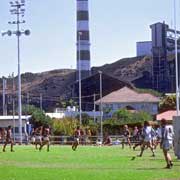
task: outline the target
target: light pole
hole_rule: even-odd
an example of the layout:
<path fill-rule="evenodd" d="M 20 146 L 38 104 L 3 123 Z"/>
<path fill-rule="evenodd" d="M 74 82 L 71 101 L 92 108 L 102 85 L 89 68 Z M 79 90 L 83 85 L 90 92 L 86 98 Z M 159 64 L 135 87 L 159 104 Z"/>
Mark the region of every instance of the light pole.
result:
<path fill-rule="evenodd" d="M 6 116 L 7 115 L 7 111 L 6 100 L 6 94 L 7 86 L 7 82 L 5 78 L 3 76 L 3 116 Z"/>
<path fill-rule="evenodd" d="M 103 115 L 102 100 L 102 71 L 97 71 L 99 72 L 100 82 L 100 131 L 101 141 L 103 141 L 103 121 L 102 123 L 103 119 Z"/>
<path fill-rule="evenodd" d="M 175 62 L 176 70 L 175 68 L 176 74 L 176 106 L 177 116 L 174 116 L 173 119 L 174 135 L 174 152 L 178 159 L 180 159 L 180 145 L 179 141 L 180 137 L 180 124 L 179 107 L 179 85 L 178 68 L 178 54 L 177 49 L 178 51 L 177 42 L 177 37 L 176 20 L 176 0 L 174 0 L 174 21 L 175 37 Z"/>
<path fill-rule="evenodd" d="M 14 77 L 14 71 L 12 74 L 12 81 L 13 85 L 12 90 L 12 101 L 13 105 L 12 103 L 13 109 L 13 137 L 15 143 L 15 116 L 14 118 L 15 114 L 15 98 L 14 94 L 15 90 Z"/>
<path fill-rule="evenodd" d="M 174 0 L 174 22 L 175 36 L 175 63 L 176 71 L 175 69 L 176 73 L 176 104 L 177 116 L 179 116 L 179 92 L 180 94 L 179 89 L 180 91 L 179 87 L 179 83 L 178 70 L 178 59 L 177 44 L 177 31 L 176 27 L 177 29 L 176 24 L 176 0 Z"/>
<path fill-rule="evenodd" d="M 80 126 L 82 123 L 82 110 L 81 95 L 81 50 L 80 52 L 81 44 L 81 38 L 82 32 L 78 32 L 78 55 L 79 59 L 78 60 L 79 74 L 79 118 Z"/>
<path fill-rule="evenodd" d="M 22 1 L 16 0 L 12 0 L 14 1 L 10 1 L 10 12 L 11 14 L 16 16 L 16 20 L 11 22 L 7 22 L 10 24 L 16 25 L 16 30 L 14 31 L 9 30 L 4 32 L 2 32 L 2 36 L 6 35 L 11 36 L 12 34 L 16 35 L 17 39 L 17 50 L 18 68 L 18 107 L 19 125 L 19 141 L 21 145 L 22 143 L 22 121 L 21 117 L 22 113 L 21 96 L 21 78 L 20 55 L 20 37 L 22 34 L 26 35 L 30 35 L 30 31 L 29 30 L 25 30 L 25 31 L 20 30 L 20 24 L 26 23 L 25 22 L 25 20 L 21 20 L 22 17 L 24 17 L 25 9 L 24 10 L 25 4 L 25 0 L 20 0 Z"/>
<path fill-rule="evenodd" d="M 93 116 L 94 114 L 94 124 L 96 121 L 96 115 L 95 117 L 96 109 L 95 102 L 96 98 L 96 94 L 93 95 L 94 105 L 94 111 L 93 109 L 94 113 Z"/>

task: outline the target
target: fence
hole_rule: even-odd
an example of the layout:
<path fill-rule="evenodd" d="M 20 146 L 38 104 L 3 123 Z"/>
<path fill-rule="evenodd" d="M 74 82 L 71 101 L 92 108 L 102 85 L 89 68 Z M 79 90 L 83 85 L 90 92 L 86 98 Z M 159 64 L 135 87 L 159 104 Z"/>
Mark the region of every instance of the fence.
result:
<path fill-rule="evenodd" d="M 67 145 L 71 145 L 72 144 L 74 140 L 74 136 L 50 136 L 50 140 L 51 144 Z M 98 141 L 101 141 L 101 136 L 82 136 L 80 139 L 80 144 L 83 145 L 96 145 Z M 113 146 L 114 145 L 118 145 L 122 143 L 122 142 L 127 143 L 126 139 L 124 142 L 124 136 L 122 135 L 110 135 L 109 137 L 111 138 Z M 23 136 L 23 140 L 22 143 L 25 144 L 31 144 L 31 137 L 29 136 Z M 135 137 L 130 137 L 131 142 L 134 143 L 140 141 L 136 139 L 133 138 Z M 19 136 L 17 136 L 14 138 L 14 142 L 18 144 L 19 144 Z M 5 142 L 3 141 L 5 140 L 1 139 L 1 143 Z"/>

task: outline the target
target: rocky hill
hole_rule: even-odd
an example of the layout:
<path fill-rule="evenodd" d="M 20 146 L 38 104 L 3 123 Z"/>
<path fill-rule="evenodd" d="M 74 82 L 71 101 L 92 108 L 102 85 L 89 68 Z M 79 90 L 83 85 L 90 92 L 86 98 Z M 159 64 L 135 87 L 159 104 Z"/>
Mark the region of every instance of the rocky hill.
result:
<path fill-rule="evenodd" d="M 111 74 L 110 75 L 122 80 L 129 81 L 127 82 L 132 82 L 138 79 L 143 77 L 146 72 L 150 73 L 152 70 L 152 60 L 150 57 L 146 56 L 145 57 L 141 57 L 125 58 L 117 61 L 111 64 L 106 64 L 100 67 L 93 67 L 92 70 L 94 72 L 100 70 L 107 74 Z"/>
<path fill-rule="evenodd" d="M 42 95 L 43 103 L 43 108 L 47 110 L 52 110 L 56 106 L 58 106 L 61 99 L 67 99 L 71 96 L 71 92 L 70 85 L 75 82 L 75 77 L 76 71 L 71 69 L 58 69 L 60 70 L 55 70 L 39 73 L 31 73 L 29 72 L 22 74 L 22 100 L 24 104 L 28 102 L 34 104 L 38 106 L 40 105 L 40 95 Z M 146 87 L 146 80 L 149 84 L 149 74 L 151 73 L 152 61 L 150 57 L 135 57 L 131 58 L 125 58 L 117 61 L 111 64 L 106 64 L 100 67 L 92 67 L 92 74 L 96 73 L 98 70 L 122 80 L 124 80 L 132 83 L 136 86 L 140 88 L 142 87 Z M 12 77 L 7 77 L 7 93 L 10 98 L 13 92 L 13 85 L 12 87 L 13 82 Z M 2 79 L 0 79 L 0 87 L 1 99 L 2 97 Z M 15 77 L 15 84 L 17 84 L 17 77 Z M 15 95 L 17 92 L 17 86 L 16 88 Z M 10 99 L 9 101 L 11 101 L 11 97 Z M 1 110 L 2 112 L 2 107 Z"/>

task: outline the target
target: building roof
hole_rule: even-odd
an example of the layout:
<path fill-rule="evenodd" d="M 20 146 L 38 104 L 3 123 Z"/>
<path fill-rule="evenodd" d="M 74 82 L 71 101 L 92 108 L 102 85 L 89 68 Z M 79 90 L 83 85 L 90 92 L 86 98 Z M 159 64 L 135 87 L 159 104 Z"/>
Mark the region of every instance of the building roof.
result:
<path fill-rule="evenodd" d="M 122 88 L 107 95 L 102 98 L 102 103 L 132 103 L 149 102 L 156 102 L 156 103 L 160 101 L 159 98 L 152 95 L 148 93 L 139 93 L 134 90 L 129 88 L 125 86 L 125 87 Z M 100 103 L 100 99 L 96 101 L 96 104 L 98 104 Z"/>
<path fill-rule="evenodd" d="M 173 116 L 177 116 L 177 111 L 175 110 L 169 110 L 167 111 L 166 111 L 162 113 L 156 115 L 156 120 L 160 121 L 160 120 L 164 118 L 164 119 L 169 120 L 173 120 Z"/>

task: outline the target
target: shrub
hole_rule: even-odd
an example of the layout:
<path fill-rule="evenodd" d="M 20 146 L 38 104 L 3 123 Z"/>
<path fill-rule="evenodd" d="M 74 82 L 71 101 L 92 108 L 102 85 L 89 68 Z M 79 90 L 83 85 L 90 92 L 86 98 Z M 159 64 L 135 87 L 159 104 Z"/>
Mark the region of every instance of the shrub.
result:
<path fill-rule="evenodd" d="M 74 132 L 74 130 L 77 126 L 78 125 L 78 121 L 76 119 L 68 118 L 64 118 L 60 119 L 53 119 L 52 123 L 52 127 L 54 135 L 63 135 L 72 136 Z"/>

